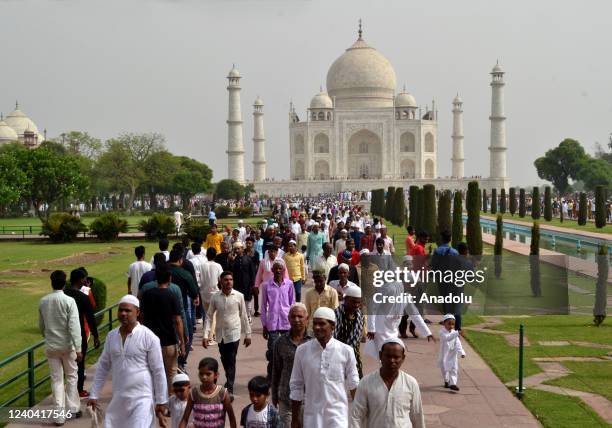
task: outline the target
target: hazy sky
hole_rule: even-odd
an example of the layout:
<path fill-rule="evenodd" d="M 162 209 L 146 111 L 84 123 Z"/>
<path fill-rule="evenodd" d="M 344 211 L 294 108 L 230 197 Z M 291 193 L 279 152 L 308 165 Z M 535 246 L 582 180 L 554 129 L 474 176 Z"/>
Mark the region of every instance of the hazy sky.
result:
<path fill-rule="evenodd" d="M 325 82 L 329 65 L 355 41 L 358 18 L 364 19 L 364 39 L 388 58 L 396 70 L 398 89 L 405 85 L 423 107 L 435 97 L 439 112 L 439 174 L 451 174 L 451 102 L 458 91 L 464 102 L 466 175 L 489 175 L 489 156 L 490 71 L 498 58 L 506 73 L 506 106 L 509 173 L 513 184 L 525 185 L 537 182 L 533 160 L 566 137 L 576 138 L 591 151 L 595 141 L 606 142 L 612 127 L 612 2 L 606 0 L 585 2 L 552 0 L 503 2 L 484 0 L 443 1 L 271 0 L 92 0 L 70 1 L 0 0 L 0 112 L 10 113 L 17 98 L 23 110 L 51 137 L 68 130 L 82 130 L 104 140 L 123 132 L 159 132 L 166 135 L 168 150 L 201 160 L 213 168 L 215 181 L 226 177 L 227 74 L 234 62 L 241 72 L 246 176 L 252 178 L 252 103 L 258 94 L 264 99 L 268 175 L 283 179 L 289 175 L 288 104 L 292 98 L 302 119 L 311 98 Z"/>

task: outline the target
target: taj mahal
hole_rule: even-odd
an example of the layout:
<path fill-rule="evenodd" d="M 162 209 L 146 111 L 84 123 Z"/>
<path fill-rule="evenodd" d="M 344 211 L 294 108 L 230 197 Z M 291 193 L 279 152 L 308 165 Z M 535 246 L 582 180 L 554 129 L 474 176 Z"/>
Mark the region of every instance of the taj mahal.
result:
<path fill-rule="evenodd" d="M 345 191 L 365 191 L 381 187 L 435 184 L 438 189 L 464 190 L 473 178 L 466 177 L 464 168 L 463 103 L 458 94 L 452 101 L 453 133 L 448 143 L 452 145 L 452 176 L 444 179 L 438 176 L 438 145 L 447 143 L 438 136 L 438 114 L 434 100 L 424 108 L 418 105 L 413 95 L 404 88 L 397 93 L 396 73 L 390 61 L 364 40 L 360 23 L 357 40 L 339 57 L 334 61 L 327 72 L 326 91 L 322 88 L 312 99 L 306 115 L 300 118 L 292 102 L 289 109 L 289 148 L 290 180 L 279 181 L 267 179 L 266 173 L 263 101 L 258 96 L 253 105 L 254 124 L 253 137 L 253 184 L 257 192 L 273 196 L 296 193 L 311 194 Z M 508 188 L 504 102 L 504 71 L 497 63 L 491 71 L 492 105 L 490 118 L 490 172 L 488 178 L 478 178 L 483 189 Z M 228 129 L 228 165 L 229 177 L 245 184 L 240 95 L 240 72 L 234 67 L 228 75 L 229 106 Z"/>

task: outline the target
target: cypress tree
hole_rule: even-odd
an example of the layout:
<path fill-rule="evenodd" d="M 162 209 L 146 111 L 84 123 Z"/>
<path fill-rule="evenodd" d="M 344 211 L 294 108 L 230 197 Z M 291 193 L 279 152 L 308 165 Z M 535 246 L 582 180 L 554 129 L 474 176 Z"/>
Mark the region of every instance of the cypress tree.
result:
<path fill-rule="evenodd" d="M 544 200 L 544 218 L 547 222 L 552 220 L 552 206 L 551 193 L 551 189 L 550 185 L 545 187 Z"/>
<path fill-rule="evenodd" d="M 511 187 L 509 190 L 509 212 L 513 217 L 517 210 L 516 187 Z"/>
<path fill-rule="evenodd" d="M 606 199 L 605 188 L 601 185 L 597 185 L 595 189 L 595 224 L 597 228 L 601 228 L 605 226 L 606 222 L 606 210 L 605 203 Z"/>
<path fill-rule="evenodd" d="M 372 215 L 377 215 L 376 208 L 376 200 L 377 194 L 376 196 L 376 191 L 375 189 L 371 191 L 370 207 L 370 211 Z"/>
<path fill-rule="evenodd" d="M 456 191 L 454 195 L 453 206 L 452 229 L 452 245 L 455 249 L 459 243 L 463 241 L 463 230 L 462 207 L 462 196 L 460 191 Z"/>
<path fill-rule="evenodd" d="M 600 326 L 606 317 L 607 295 L 607 281 L 609 268 L 607 244 L 600 244 L 597 259 L 597 263 L 598 269 L 596 285 L 594 308 L 593 307 L 594 323 L 596 326 Z"/>
<path fill-rule="evenodd" d="M 431 237 L 432 241 L 437 241 L 437 231 L 436 227 L 437 223 L 436 196 L 435 186 L 432 184 L 427 184 L 423 186 L 424 202 L 424 208 L 423 229 L 428 232 Z"/>
<path fill-rule="evenodd" d="M 415 228 L 419 231 L 423 231 L 424 229 L 425 208 L 424 197 L 424 189 L 422 188 L 418 190 L 417 207 L 417 218 Z"/>
<path fill-rule="evenodd" d="M 540 277 L 539 249 L 540 233 L 538 222 L 534 222 L 531 232 L 531 237 L 530 254 L 529 258 L 530 262 L 530 283 L 532 291 L 533 296 L 537 297 L 541 296 Z"/>
<path fill-rule="evenodd" d="M 524 218 L 526 215 L 526 197 L 525 190 L 524 188 L 520 188 L 519 193 L 519 217 Z"/>
<path fill-rule="evenodd" d="M 445 190 L 440 193 L 438 201 L 438 219 L 437 226 L 438 234 L 445 230 L 451 233 L 451 193 L 449 190 Z"/>
<path fill-rule="evenodd" d="M 502 215 L 506 213 L 507 208 L 507 204 L 506 193 L 505 188 L 502 188 L 500 192 L 501 192 L 500 196 L 499 205 L 499 210 Z"/>
<path fill-rule="evenodd" d="M 468 250 L 471 255 L 482 255 L 482 231 L 480 225 L 480 208 L 479 187 L 477 181 L 473 181 L 468 184 L 468 190 L 466 198 L 467 216 L 468 216 L 466 226 Z"/>
<path fill-rule="evenodd" d="M 404 223 L 405 213 L 406 208 L 405 206 L 404 191 L 403 187 L 399 187 L 395 189 L 394 208 L 394 224 L 398 226 L 402 227 Z"/>
<path fill-rule="evenodd" d="M 496 214 L 497 212 L 497 189 L 495 188 L 493 188 L 491 192 L 491 214 Z"/>
<path fill-rule="evenodd" d="M 385 203 L 384 214 L 384 218 L 390 221 L 392 217 L 393 213 L 393 204 L 395 193 L 395 187 L 393 186 L 389 186 L 387 192 Z"/>
<path fill-rule="evenodd" d="M 486 213 L 488 210 L 488 202 L 486 189 L 482 189 L 482 211 Z"/>
<path fill-rule="evenodd" d="M 538 220 L 540 218 L 541 212 L 541 205 L 539 188 L 534 186 L 532 194 L 532 210 L 531 215 L 534 220 Z"/>
<path fill-rule="evenodd" d="M 563 204 L 561 201 L 560 206 L 560 211 L 559 209 L 560 215 L 560 223 L 563 223 L 564 221 L 563 207 L 562 204 Z"/>
<path fill-rule="evenodd" d="M 579 200 L 578 221 L 578 225 L 586 225 L 587 221 L 587 197 L 585 192 L 581 192 L 579 196 Z"/>
<path fill-rule="evenodd" d="M 419 190 L 418 186 L 413 185 L 409 187 L 409 218 L 408 225 L 411 225 L 416 228 L 416 217 L 418 213 L 418 207 L 417 209 L 418 199 L 418 194 Z"/>
<path fill-rule="evenodd" d="M 495 273 L 496 278 L 500 278 L 502 269 L 501 259 L 502 255 L 503 245 L 503 222 L 502 215 L 498 213 L 496 220 L 496 229 L 494 249 Z"/>

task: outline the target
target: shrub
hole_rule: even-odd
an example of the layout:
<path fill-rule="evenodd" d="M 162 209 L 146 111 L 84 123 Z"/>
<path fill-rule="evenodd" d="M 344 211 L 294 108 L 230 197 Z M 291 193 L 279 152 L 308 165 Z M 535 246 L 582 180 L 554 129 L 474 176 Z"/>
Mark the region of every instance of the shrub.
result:
<path fill-rule="evenodd" d="M 234 209 L 234 211 L 238 218 L 247 218 L 252 216 L 253 212 L 253 208 L 250 206 L 247 206 L 243 207 L 238 207 Z"/>
<path fill-rule="evenodd" d="M 491 214 L 497 214 L 497 189 L 495 188 L 493 188 L 491 192 L 491 208 L 490 210 Z"/>
<path fill-rule="evenodd" d="M 501 260 L 503 248 L 503 219 L 501 214 L 498 214 L 496 220 L 496 229 L 494 249 L 495 265 L 495 274 L 496 278 L 500 278 L 502 270 Z"/>
<path fill-rule="evenodd" d="M 418 207 L 417 209 L 418 199 L 418 194 L 419 190 L 418 186 L 413 185 L 409 187 L 409 216 L 408 225 L 413 225 L 411 226 L 416 227 L 416 217 L 418 213 Z"/>
<path fill-rule="evenodd" d="M 80 232 L 87 232 L 87 226 L 83 224 L 79 217 L 74 216 L 67 213 L 54 213 L 50 215 L 47 221 L 43 222 L 41 235 L 49 236 L 52 242 L 58 243 L 61 242 L 70 242 L 74 240 Z"/>
<path fill-rule="evenodd" d="M 95 312 L 98 312 L 106 308 L 107 302 L 107 288 L 106 284 L 102 281 L 95 277 L 91 277 L 92 282 L 91 285 L 91 291 L 93 295 L 94 299 L 96 303 L 96 307 Z M 104 314 L 100 316 L 96 317 L 96 322 L 98 326 L 105 320 Z"/>
<path fill-rule="evenodd" d="M 385 201 L 384 214 L 384 218 L 388 220 L 390 222 L 393 216 L 394 207 L 393 207 L 395 192 L 395 187 L 393 186 L 389 186 L 387 192 Z"/>
<path fill-rule="evenodd" d="M 488 202 L 486 189 L 482 189 L 482 211 L 486 213 L 488 210 Z"/>
<path fill-rule="evenodd" d="M 595 223 L 597 228 L 601 228 L 605 226 L 606 222 L 606 209 L 605 204 L 606 198 L 605 189 L 603 185 L 598 185 L 595 189 Z"/>
<path fill-rule="evenodd" d="M 578 221 L 578 225 L 586 225 L 587 221 L 587 197 L 585 192 L 581 192 L 579 196 L 579 200 Z"/>
<path fill-rule="evenodd" d="M 423 229 L 429 233 L 432 241 L 437 241 L 438 236 L 437 225 L 437 220 L 436 197 L 435 186 L 432 184 L 425 184 L 423 188 L 424 208 L 423 213 Z"/>
<path fill-rule="evenodd" d="M 128 222 L 113 213 L 105 213 L 93 221 L 89 227 L 90 233 L 97 236 L 102 241 L 115 241 L 118 237 L 119 233 L 124 233 L 128 231 Z"/>
<path fill-rule="evenodd" d="M 198 240 L 199 239 L 204 240 L 206 236 L 210 230 L 210 226 L 208 220 L 202 219 L 195 220 L 191 219 L 185 223 L 183 230 L 185 235 L 192 241 Z"/>
<path fill-rule="evenodd" d="M 534 220 L 538 220 L 540 218 L 541 214 L 541 209 L 540 192 L 538 187 L 534 187 L 533 189 L 532 196 L 532 210 L 531 215 Z"/>
<path fill-rule="evenodd" d="M 524 218 L 526 214 L 526 197 L 525 190 L 526 189 L 522 188 L 519 191 L 519 217 Z"/>
<path fill-rule="evenodd" d="M 499 202 L 499 210 L 502 215 L 506 213 L 507 207 L 507 201 L 505 188 L 502 188 L 500 192 L 501 192 Z"/>
<path fill-rule="evenodd" d="M 516 189 L 516 188 L 512 187 L 509 190 L 509 212 L 513 217 L 517 210 Z"/>
<path fill-rule="evenodd" d="M 437 229 L 439 233 L 445 230 L 451 232 L 451 193 L 449 190 L 441 191 L 438 201 L 438 216 Z"/>
<path fill-rule="evenodd" d="M 176 231 L 176 224 L 173 217 L 162 214 L 155 214 L 148 219 L 140 221 L 139 230 L 145 232 L 145 238 L 150 239 L 157 240 L 165 238 Z"/>
<path fill-rule="evenodd" d="M 229 215 L 231 211 L 230 207 L 225 205 L 218 205 L 214 210 L 216 217 L 219 219 L 227 218 Z"/>
<path fill-rule="evenodd" d="M 544 200 L 544 218 L 547 222 L 552 220 L 552 206 L 551 193 L 551 189 L 550 185 L 545 187 Z"/>
<path fill-rule="evenodd" d="M 401 227 L 404 225 L 405 219 L 406 203 L 405 205 L 404 191 L 403 187 L 399 187 L 395 189 L 394 204 L 394 224 Z"/>
<path fill-rule="evenodd" d="M 453 206 L 452 233 L 452 246 L 456 248 L 459 243 L 463 241 L 463 231 L 462 208 L 462 195 L 460 191 L 456 191 L 454 195 Z"/>
<path fill-rule="evenodd" d="M 466 198 L 467 218 L 466 230 L 467 234 L 466 239 L 470 255 L 482 255 L 482 232 L 480 224 L 480 203 L 478 182 L 473 181 L 468 184 L 468 190 Z"/>

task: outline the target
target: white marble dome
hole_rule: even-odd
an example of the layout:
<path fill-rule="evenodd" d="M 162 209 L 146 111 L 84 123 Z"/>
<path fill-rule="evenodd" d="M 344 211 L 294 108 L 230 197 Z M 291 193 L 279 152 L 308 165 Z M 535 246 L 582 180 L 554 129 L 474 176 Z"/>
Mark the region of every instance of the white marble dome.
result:
<path fill-rule="evenodd" d="M 254 106 L 263 106 L 264 104 L 262 99 L 258 96 L 254 102 Z"/>
<path fill-rule="evenodd" d="M 236 68 L 235 65 L 230 71 L 228 75 L 228 77 L 235 78 L 240 77 L 240 73 L 239 72 Z"/>
<path fill-rule="evenodd" d="M 404 90 L 396 96 L 395 101 L 395 107 L 417 107 L 417 104 L 415 99 L 413 95 L 409 93 Z"/>
<path fill-rule="evenodd" d="M 333 104 L 332 100 L 326 92 L 322 91 L 315 95 L 312 99 L 310 105 L 310 109 L 329 109 L 333 108 Z"/>
<path fill-rule="evenodd" d="M 0 120 L 0 143 L 8 142 L 12 141 L 16 141 L 18 140 L 18 136 L 16 132 L 3 120 Z"/>
<path fill-rule="evenodd" d="M 367 44 L 363 39 L 359 38 L 354 44 L 331 65 L 327 75 L 327 87 L 329 96 L 336 97 L 336 107 L 392 107 L 396 83 L 396 74 L 390 62 L 379 52 Z"/>
<path fill-rule="evenodd" d="M 34 122 L 17 107 L 13 112 L 8 115 L 5 120 L 6 124 L 12 128 L 21 137 L 25 131 L 29 130 L 35 133 L 35 134 L 39 134 L 38 128 Z"/>

